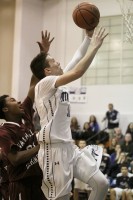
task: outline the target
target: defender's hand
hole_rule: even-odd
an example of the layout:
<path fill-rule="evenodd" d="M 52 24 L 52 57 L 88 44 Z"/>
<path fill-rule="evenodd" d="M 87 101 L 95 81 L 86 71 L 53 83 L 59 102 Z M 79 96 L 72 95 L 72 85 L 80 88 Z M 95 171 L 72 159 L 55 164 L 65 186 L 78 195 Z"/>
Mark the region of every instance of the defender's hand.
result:
<path fill-rule="evenodd" d="M 42 30 L 41 34 L 42 36 L 42 40 L 40 43 L 39 41 L 37 42 L 39 46 L 40 50 L 40 52 L 43 52 L 48 53 L 48 52 L 50 48 L 50 46 L 51 44 L 54 39 L 54 36 L 51 40 L 50 37 L 50 32 L 47 32 L 47 29 L 45 32 L 45 36 Z"/>

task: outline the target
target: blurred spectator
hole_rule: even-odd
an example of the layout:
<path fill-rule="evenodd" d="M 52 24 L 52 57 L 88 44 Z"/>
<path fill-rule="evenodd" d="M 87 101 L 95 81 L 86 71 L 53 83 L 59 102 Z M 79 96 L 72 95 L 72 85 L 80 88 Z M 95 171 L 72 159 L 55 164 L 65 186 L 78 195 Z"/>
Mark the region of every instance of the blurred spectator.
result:
<path fill-rule="evenodd" d="M 128 126 L 126 132 L 126 133 L 130 133 L 132 137 L 132 142 L 133 140 L 133 122 L 131 122 Z"/>
<path fill-rule="evenodd" d="M 129 172 L 133 174 L 133 160 L 132 160 L 129 165 Z"/>
<path fill-rule="evenodd" d="M 105 175 L 107 176 L 107 175 L 109 171 L 110 165 L 110 156 L 111 155 L 107 154 L 107 150 L 104 146 L 103 144 L 99 144 L 99 147 L 100 145 L 103 149 L 103 153 L 101 162 L 100 167 L 101 172 Z"/>
<path fill-rule="evenodd" d="M 81 150 L 82 149 L 87 146 L 87 144 L 85 140 L 79 140 L 78 142 L 78 146 Z"/>
<path fill-rule="evenodd" d="M 100 129 L 99 130 L 99 126 L 95 115 L 91 115 L 89 119 L 89 128 L 92 132 L 97 133 L 98 133 Z"/>
<path fill-rule="evenodd" d="M 120 144 L 117 144 L 115 148 L 115 152 L 110 155 L 110 160 L 112 166 L 119 158 L 122 151 Z"/>
<path fill-rule="evenodd" d="M 118 174 L 117 173 L 116 182 L 115 188 L 111 189 L 110 192 L 110 200 L 120 200 L 122 196 L 123 191 L 128 189 L 129 185 L 129 181 L 130 179 L 133 175 L 132 173 L 131 175 L 128 171 L 128 168 L 126 164 L 123 164 L 121 167 L 120 171 L 122 172 Z"/>
<path fill-rule="evenodd" d="M 119 120 L 120 116 L 118 111 L 114 109 L 113 104 L 111 103 L 109 104 L 108 105 L 108 110 L 105 115 L 105 116 L 102 121 L 102 122 L 106 120 L 107 122 L 107 130 L 109 133 L 110 138 L 111 140 L 114 136 L 114 128 L 119 127 Z"/>
<path fill-rule="evenodd" d="M 132 138 L 130 133 L 128 133 L 125 135 L 125 139 L 122 145 L 121 144 L 122 151 L 126 152 L 127 156 L 127 157 L 132 158 L 133 156 L 133 145 Z"/>
<path fill-rule="evenodd" d="M 121 200 L 133 200 L 133 176 L 131 176 L 128 182 L 128 189 L 124 191 L 124 198 Z"/>
<path fill-rule="evenodd" d="M 88 145 L 91 144 L 96 144 L 97 137 L 96 133 L 92 131 L 90 127 L 89 122 L 85 122 L 83 125 L 83 129 L 81 133 L 81 137 L 78 139 L 85 140 L 86 140 Z"/>
<path fill-rule="evenodd" d="M 124 141 L 124 134 L 123 136 L 121 128 L 116 128 L 114 129 L 114 133 L 117 143 L 119 143 L 121 145 Z"/>
<path fill-rule="evenodd" d="M 99 132 L 96 139 L 97 139 L 96 144 L 103 143 L 107 148 L 109 145 L 109 134 L 105 131 L 103 130 Z"/>
<path fill-rule="evenodd" d="M 111 165 L 109 171 L 108 176 L 110 179 L 110 185 L 112 185 L 113 181 L 116 177 L 119 172 L 120 174 L 120 169 L 122 164 L 126 164 L 125 163 L 129 166 L 129 164 L 126 157 L 126 153 L 125 152 L 121 152 L 119 156 L 116 161 L 112 164 Z"/>
<path fill-rule="evenodd" d="M 86 122 L 83 124 L 82 135 L 80 139 L 85 140 L 87 140 L 92 137 L 92 132 L 90 131 L 90 127 L 88 122 Z"/>
<path fill-rule="evenodd" d="M 71 128 L 72 137 L 74 140 L 78 140 L 80 137 L 81 133 L 80 126 L 76 117 L 72 117 L 71 120 L 70 128 Z"/>
<path fill-rule="evenodd" d="M 110 155 L 115 152 L 115 147 L 116 149 L 117 142 L 116 138 L 112 138 L 110 141 L 109 146 L 107 150 L 108 154 L 110 154 Z"/>

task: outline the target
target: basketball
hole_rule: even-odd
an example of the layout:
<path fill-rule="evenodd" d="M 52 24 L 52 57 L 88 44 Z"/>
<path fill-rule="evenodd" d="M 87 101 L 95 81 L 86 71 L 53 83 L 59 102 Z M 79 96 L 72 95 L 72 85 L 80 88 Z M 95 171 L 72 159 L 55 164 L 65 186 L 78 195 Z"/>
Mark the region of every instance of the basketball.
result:
<path fill-rule="evenodd" d="M 92 30 L 98 25 L 100 17 L 100 12 L 98 8 L 93 4 L 85 2 L 78 4 L 75 8 L 72 15 L 74 21 L 77 26 L 84 29 L 91 30 Z"/>

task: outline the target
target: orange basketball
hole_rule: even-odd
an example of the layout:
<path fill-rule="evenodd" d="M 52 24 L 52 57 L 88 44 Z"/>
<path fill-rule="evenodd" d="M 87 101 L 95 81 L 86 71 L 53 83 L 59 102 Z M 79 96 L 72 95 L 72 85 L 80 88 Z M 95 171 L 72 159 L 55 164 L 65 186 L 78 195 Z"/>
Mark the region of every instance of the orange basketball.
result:
<path fill-rule="evenodd" d="M 100 13 L 98 8 L 93 4 L 85 2 L 78 4 L 74 10 L 72 15 L 73 17 L 73 19 L 76 25 L 81 28 L 89 30 L 92 30 L 98 25 L 100 17 Z"/>

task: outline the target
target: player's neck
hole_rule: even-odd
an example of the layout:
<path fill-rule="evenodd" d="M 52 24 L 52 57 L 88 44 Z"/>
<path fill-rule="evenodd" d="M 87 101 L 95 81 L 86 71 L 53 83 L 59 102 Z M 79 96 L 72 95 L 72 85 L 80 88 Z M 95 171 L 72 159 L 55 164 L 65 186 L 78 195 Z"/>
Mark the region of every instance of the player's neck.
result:
<path fill-rule="evenodd" d="M 6 119 L 7 122 L 11 122 L 20 123 L 21 121 L 21 117 L 16 116 L 18 117 L 14 116 L 7 116 Z"/>

